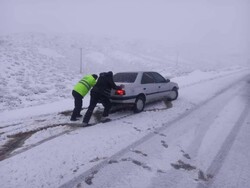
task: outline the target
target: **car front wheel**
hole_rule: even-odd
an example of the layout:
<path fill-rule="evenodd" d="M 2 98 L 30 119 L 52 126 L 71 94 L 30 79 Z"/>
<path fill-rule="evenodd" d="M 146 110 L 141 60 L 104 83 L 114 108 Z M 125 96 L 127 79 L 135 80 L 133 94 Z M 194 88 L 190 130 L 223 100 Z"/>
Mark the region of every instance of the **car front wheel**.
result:
<path fill-rule="evenodd" d="M 135 113 L 139 113 L 139 112 L 143 111 L 145 104 L 145 98 L 142 96 L 138 96 L 136 99 L 134 106 L 134 111 Z"/>

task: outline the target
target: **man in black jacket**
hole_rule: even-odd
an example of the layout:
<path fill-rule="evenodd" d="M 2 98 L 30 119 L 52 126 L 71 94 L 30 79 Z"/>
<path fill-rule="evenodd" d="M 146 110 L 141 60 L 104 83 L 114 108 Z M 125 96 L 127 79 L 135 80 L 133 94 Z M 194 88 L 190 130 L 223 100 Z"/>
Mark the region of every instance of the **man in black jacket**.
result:
<path fill-rule="evenodd" d="M 116 85 L 113 80 L 113 72 L 109 71 L 110 72 L 106 72 L 100 73 L 99 77 L 96 84 L 95 85 L 92 89 L 90 93 L 91 97 L 90 99 L 90 103 L 87 111 L 84 116 L 83 121 L 83 126 L 87 126 L 90 119 L 92 115 L 93 111 L 96 106 L 97 103 L 102 103 L 103 107 L 104 105 L 103 118 L 108 117 L 109 113 L 110 108 L 111 110 L 112 105 L 110 101 L 111 88 L 112 89 L 121 89 L 121 87 Z"/>

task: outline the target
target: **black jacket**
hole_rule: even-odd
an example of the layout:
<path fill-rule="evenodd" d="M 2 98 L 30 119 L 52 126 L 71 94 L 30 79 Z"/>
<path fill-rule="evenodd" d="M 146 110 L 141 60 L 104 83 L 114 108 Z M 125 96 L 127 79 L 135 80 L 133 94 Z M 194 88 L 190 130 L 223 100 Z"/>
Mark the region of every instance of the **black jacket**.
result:
<path fill-rule="evenodd" d="M 106 72 L 100 73 L 99 77 L 96 84 L 95 85 L 92 89 L 91 92 L 93 92 L 101 95 L 106 97 L 110 97 L 111 89 L 121 89 L 121 87 L 116 85 L 113 80 L 113 74 L 110 70 L 110 72 Z"/>

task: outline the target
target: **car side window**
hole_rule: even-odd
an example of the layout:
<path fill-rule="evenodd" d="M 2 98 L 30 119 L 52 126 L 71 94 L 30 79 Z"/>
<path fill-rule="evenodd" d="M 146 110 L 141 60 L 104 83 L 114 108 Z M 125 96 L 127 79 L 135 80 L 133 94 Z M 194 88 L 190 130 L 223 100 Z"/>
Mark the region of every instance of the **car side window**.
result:
<path fill-rule="evenodd" d="M 151 77 L 153 76 L 147 73 L 143 73 L 141 83 L 142 84 L 155 83 L 155 81 L 153 77 Z"/>
<path fill-rule="evenodd" d="M 156 72 L 151 72 L 148 74 L 152 75 L 152 76 L 155 80 L 156 83 L 166 83 L 166 79 L 158 73 Z"/>

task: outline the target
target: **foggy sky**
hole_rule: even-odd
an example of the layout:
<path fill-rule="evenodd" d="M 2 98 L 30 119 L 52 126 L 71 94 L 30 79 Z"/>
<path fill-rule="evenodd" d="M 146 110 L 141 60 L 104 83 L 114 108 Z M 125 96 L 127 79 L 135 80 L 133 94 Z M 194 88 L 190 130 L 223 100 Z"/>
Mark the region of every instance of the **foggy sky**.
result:
<path fill-rule="evenodd" d="M 199 52 L 201 54 L 211 54 L 216 55 L 220 54 L 241 55 L 248 56 L 250 49 L 250 0 L 0 0 L 0 34 L 4 34 L 22 32 L 33 32 L 86 33 L 101 35 L 117 36 L 127 38 L 140 38 L 163 41 L 177 50 L 189 53 Z"/>

